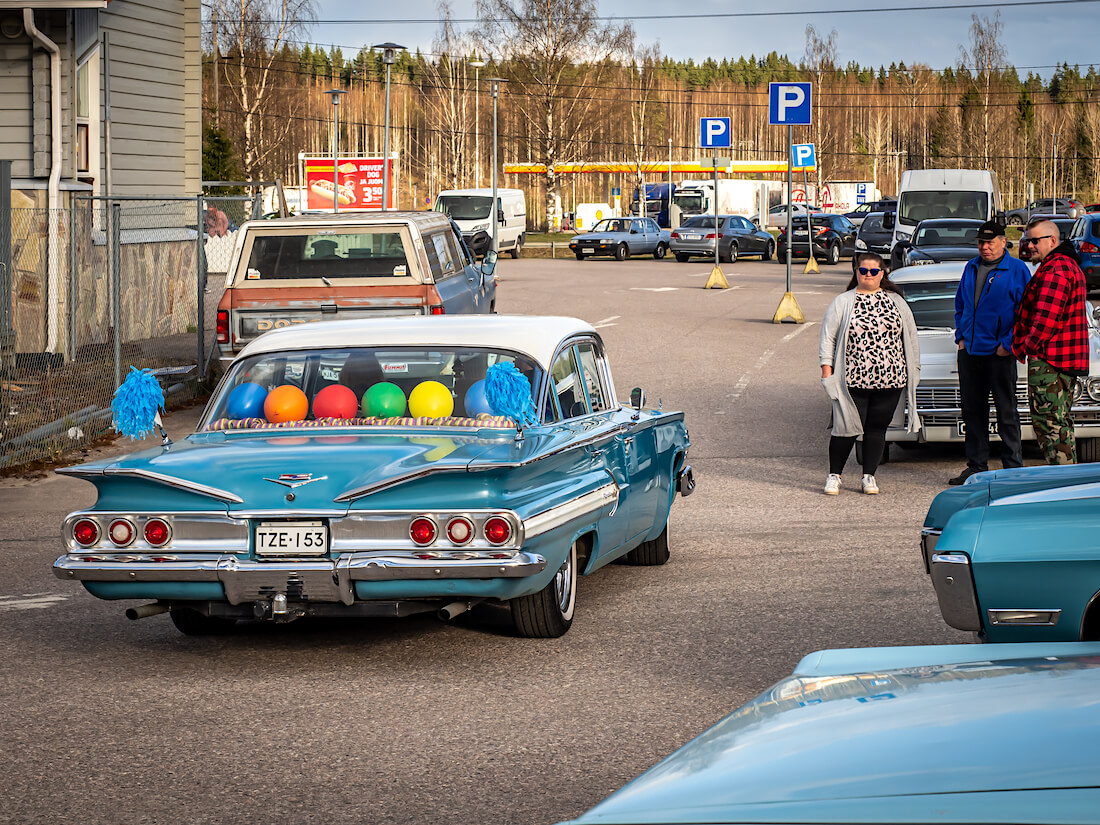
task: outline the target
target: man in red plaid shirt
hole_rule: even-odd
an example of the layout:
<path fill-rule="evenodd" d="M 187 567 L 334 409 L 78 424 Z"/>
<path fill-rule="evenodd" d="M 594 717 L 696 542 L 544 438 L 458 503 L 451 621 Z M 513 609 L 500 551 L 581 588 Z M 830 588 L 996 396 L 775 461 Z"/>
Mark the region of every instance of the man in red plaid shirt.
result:
<path fill-rule="evenodd" d="M 1020 243 L 1022 257 L 1028 256 L 1039 266 L 1025 289 L 1017 311 L 1012 344 L 1013 354 L 1021 361 L 1028 360 L 1028 395 L 1033 428 L 1048 464 L 1076 464 L 1074 429 L 1071 408 L 1076 377 L 1089 375 L 1089 350 L 1085 303 L 1086 297 L 1084 278 L 1075 250 L 1069 242 L 1060 243 L 1059 229 L 1051 221 L 1042 221 L 1028 227 Z"/>

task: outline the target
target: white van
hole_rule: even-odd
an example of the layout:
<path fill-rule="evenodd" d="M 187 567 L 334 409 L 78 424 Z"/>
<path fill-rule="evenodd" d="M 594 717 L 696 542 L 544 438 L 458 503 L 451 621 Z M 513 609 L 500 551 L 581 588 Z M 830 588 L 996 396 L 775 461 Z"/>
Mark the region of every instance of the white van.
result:
<path fill-rule="evenodd" d="M 926 219 L 958 217 L 986 221 L 998 218 L 1003 222 L 1003 209 L 997 173 L 984 170 L 930 169 L 926 170 L 907 170 L 901 175 L 896 212 L 894 213 L 892 247 L 899 242 L 908 242 L 917 224 Z M 890 229 L 889 212 L 883 226 Z"/>
<path fill-rule="evenodd" d="M 443 212 L 453 219 L 460 229 L 464 240 L 472 253 L 480 257 L 490 248 L 492 233 L 490 218 L 492 195 L 492 188 L 444 190 L 436 196 L 434 210 Z M 522 190 L 497 188 L 498 204 L 497 216 L 498 224 L 498 252 L 508 251 L 513 258 L 519 258 L 525 241 L 526 221 L 525 195 Z"/>

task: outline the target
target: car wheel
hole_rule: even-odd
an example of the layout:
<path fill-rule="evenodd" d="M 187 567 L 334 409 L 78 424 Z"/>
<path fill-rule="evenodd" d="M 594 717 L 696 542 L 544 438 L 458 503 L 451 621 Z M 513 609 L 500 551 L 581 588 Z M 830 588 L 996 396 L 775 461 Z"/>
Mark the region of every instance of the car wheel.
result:
<path fill-rule="evenodd" d="M 517 635 L 528 638 L 555 638 L 564 635 L 571 625 L 575 609 L 577 564 L 577 543 L 573 542 L 564 562 L 553 578 L 542 590 L 530 595 L 518 597 L 510 601 L 513 624 Z"/>
<path fill-rule="evenodd" d="M 684 263 L 689 261 L 690 257 L 688 254 L 675 253 L 675 258 L 677 262 Z"/>
<path fill-rule="evenodd" d="M 623 558 L 624 563 L 639 566 L 656 566 L 665 564 L 669 559 L 670 555 L 668 543 L 668 523 L 657 538 L 651 541 L 646 541 L 626 554 Z"/>
<path fill-rule="evenodd" d="M 586 256 L 580 252 L 576 252 L 575 256 L 578 261 L 582 261 L 584 260 Z"/>
<path fill-rule="evenodd" d="M 616 248 L 614 252 L 614 259 L 620 261 L 625 260 L 629 255 L 629 250 L 626 243 L 620 243 Z"/>
<path fill-rule="evenodd" d="M 1014 226 L 1022 226 L 1024 222 L 1022 217 L 1018 215 L 1010 215 L 1007 221 L 1009 225 Z"/>
<path fill-rule="evenodd" d="M 169 613 L 171 621 L 180 632 L 190 636 L 220 635 L 230 632 L 236 624 L 236 620 L 232 619 L 208 616 L 193 608 L 172 608 Z"/>
<path fill-rule="evenodd" d="M 835 265 L 839 263 L 840 257 L 840 248 L 838 244 L 832 243 L 827 251 L 826 262 L 829 265 Z"/>
<path fill-rule="evenodd" d="M 769 241 L 764 252 L 761 257 L 761 261 L 767 261 L 772 259 L 774 255 L 775 251 L 775 244 L 771 241 Z"/>
<path fill-rule="evenodd" d="M 1094 463 L 1100 461 L 1100 438 L 1090 438 L 1088 439 L 1081 439 L 1076 442 L 1076 450 L 1077 458 L 1079 463 Z"/>
<path fill-rule="evenodd" d="M 664 258 L 667 252 L 668 247 L 663 243 L 659 243 L 652 253 L 654 258 L 659 260 Z"/>
<path fill-rule="evenodd" d="M 520 242 L 517 238 L 516 245 L 510 251 L 510 256 L 514 259 L 520 259 L 522 247 Z"/>

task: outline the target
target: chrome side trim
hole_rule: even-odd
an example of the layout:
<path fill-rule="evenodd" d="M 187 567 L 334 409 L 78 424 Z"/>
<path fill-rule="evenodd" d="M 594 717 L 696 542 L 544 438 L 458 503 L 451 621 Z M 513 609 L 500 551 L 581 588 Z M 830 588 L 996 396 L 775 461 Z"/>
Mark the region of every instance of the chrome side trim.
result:
<path fill-rule="evenodd" d="M 290 520 L 332 518 L 340 518 L 346 515 L 347 511 L 343 509 L 257 509 L 249 510 L 229 511 L 232 518 L 245 519 L 267 519 Z"/>
<path fill-rule="evenodd" d="M 350 489 L 338 495 L 333 499 L 334 503 L 349 503 L 372 493 L 387 489 L 411 481 L 431 475 L 445 473 L 462 473 L 467 471 L 467 467 L 463 465 L 458 467 L 432 468 L 424 469 L 393 477 L 377 482 Z"/>
<path fill-rule="evenodd" d="M 931 556 L 935 549 L 942 531 L 941 529 L 933 528 L 922 528 L 920 543 L 921 541 L 922 558 L 926 574 L 930 574 L 931 570 L 930 564 Z"/>
<path fill-rule="evenodd" d="M 974 585 L 969 557 L 961 553 L 932 553 L 931 558 L 931 578 L 936 592 L 941 614 L 947 624 L 957 629 L 967 631 L 981 631 L 981 618 Z"/>
<path fill-rule="evenodd" d="M 987 614 L 992 625 L 1003 626 L 1057 626 L 1062 609 L 988 609 Z"/>
<path fill-rule="evenodd" d="M 620 489 L 618 484 L 613 481 L 567 502 L 527 518 L 524 522 L 524 533 L 527 538 L 532 538 L 554 529 L 584 515 L 598 511 L 609 505 L 613 508 L 617 508 Z"/>
<path fill-rule="evenodd" d="M 233 493 L 209 486 L 146 470 L 131 468 L 106 468 L 102 471 L 102 475 L 116 475 L 139 478 L 151 481 L 175 488 L 211 497 L 220 500 L 233 503 L 243 503 L 243 499 Z"/>
<path fill-rule="evenodd" d="M 1100 497 L 1100 482 L 1087 483 L 1027 492 L 992 500 L 989 504 L 990 507 L 1050 502 L 1097 498 Z"/>

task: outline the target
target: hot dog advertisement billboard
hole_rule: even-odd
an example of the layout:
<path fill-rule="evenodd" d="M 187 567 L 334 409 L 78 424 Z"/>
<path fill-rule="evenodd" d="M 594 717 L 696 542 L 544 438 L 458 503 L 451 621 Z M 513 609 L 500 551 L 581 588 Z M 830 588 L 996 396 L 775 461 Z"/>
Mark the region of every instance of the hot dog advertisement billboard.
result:
<path fill-rule="evenodd" d="M 340 157 L 337 169 L 338 187 L 334 187 L 332 159 L 304 156 L 304 167 L 308 209 L 332 209 L 334 204 L 334 191 L 340 208 L 357 209 L 382 209 L 383 173 L 382 158 L 360 158 Z M 389 172 L 390 176 L 391 196 L 386 208 L 392 208 L 392 191 L 394 184 L 394 162 L 391 157 Z"/>

